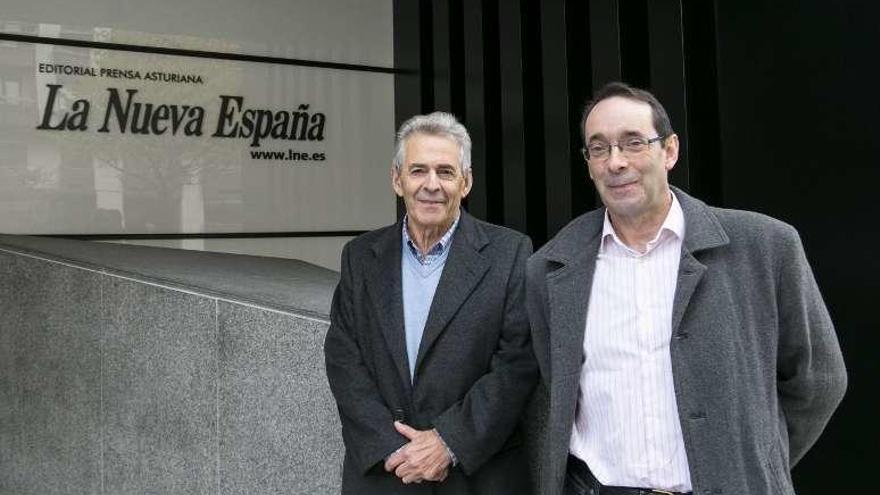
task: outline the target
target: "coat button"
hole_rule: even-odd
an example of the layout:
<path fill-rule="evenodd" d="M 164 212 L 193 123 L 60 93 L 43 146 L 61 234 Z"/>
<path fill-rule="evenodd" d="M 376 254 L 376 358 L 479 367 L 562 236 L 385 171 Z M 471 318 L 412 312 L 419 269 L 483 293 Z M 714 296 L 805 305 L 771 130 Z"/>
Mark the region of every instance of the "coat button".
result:
<path fill-rule="evenodd" d="M 406 417 L 404 409 L 400 408 L 395 408 L 394 411 L 394 420 L 397 421 L 401 422 L 406 423 Z"/>

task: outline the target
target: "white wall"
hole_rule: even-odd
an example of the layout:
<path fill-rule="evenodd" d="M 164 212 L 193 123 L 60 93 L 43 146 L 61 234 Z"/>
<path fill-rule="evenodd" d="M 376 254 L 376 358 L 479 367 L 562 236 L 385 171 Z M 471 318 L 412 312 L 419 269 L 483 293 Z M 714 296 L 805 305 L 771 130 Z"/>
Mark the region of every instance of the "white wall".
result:
<path fill-rule="evenodd" d="M 0 23 L 19 22 L 33 25 L 44 23 L 61 25 L 76 29 L 108 28 L 122 31 L 221 40 L 241 45 L 240 52 L 257 55 L 267 55 L 393 67 L 393 17 L 391 0 L 175 0 L 4 0 L 0 16 Z M 163 40 L 156 38 L 144 44 L 164 45 Z"/>
<path fill-rule="evenodd" d="M 121 242 L 301 259 L 337 270 L 342 246 L 350 237 L 202 238 L 182 240 L 142 239 L 143 234 L 233 234 L 369 230 L 395 221 L 396 211 L 388 176 L 394 129 L 393 74 L 74 47 L 5 40 L 0 47 L 0 234 L 137 234 L 140 238 Z M 235 0 L 140 1 L 122 0 L 6 0 L 0 13 L 0 32 L 144 46 L 393 67 L 392 0 L 264 0 L 248 3 Z M 266 138 L 255 148 L 249 139 L 211 138 L 219 118 L 221 95 L 241 95 L 249 108 L 292 111 L 303 103 L 326 117 L 325 139 L 316 142 Z M 203 136 L 133 135 L 124 131 L 97 132 L 108 106 L 109 88 L 136 89 L 143 103 L 201 106 L 205 111 Z M 45 73 L 37 68 L 44 63 L 99 69 L 113 68 L 199 75 L 205 82 L 198 84 L 165 83 L 104 76 L 92 77 Z M 77 98 L 91 103 L 88 130 L 37 129 L 47 114 L 56 123 L 70 113 Z M 323 163 L 253 159 L 252 150 L 326 154 Z M 50 85 L 62 85 L 54 105 L 49 104 Z"/>

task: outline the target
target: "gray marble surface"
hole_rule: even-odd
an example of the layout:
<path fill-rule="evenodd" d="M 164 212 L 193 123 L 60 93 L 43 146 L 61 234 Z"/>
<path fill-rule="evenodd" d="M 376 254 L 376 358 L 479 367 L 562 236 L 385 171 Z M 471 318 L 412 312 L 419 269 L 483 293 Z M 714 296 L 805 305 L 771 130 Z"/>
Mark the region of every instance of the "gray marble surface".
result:
<path fill-rule="evenodd" d="M 100 493 L 100 350 L 99 311 L 101 304 L 100 277 L 95 273 L 4 254 L 0 258 L 3 287 L 0 298 L 0 340 L 3 349 L 0 384 L 0 470 L 0 490 L 4 493 L 47 495 L 73 493 L 81 494 Z"/>
<path fill-rule="evenodd" d="M 196 295 L 106 276 L 103 284 L 104 306 L 103 412 L 104 476 L 105 493 L 122 494 L 143 494 L 211 493 L 216 491 L 216 384 L 217 366 L 216 301 Z"/>
<path fill-rule="evenodd" d="M 91 494 L 271 493 L 338 494 L 343 451 L 338 416 L 324 370 L 322 347 L 336 273 L 316 267 L 282 260 L 159 249 L 0 236 L 0 495 Z"/>
<path fill-rule="evenodd" d="M 15 346 L 17 330 L 19 326 L 21 301 L 15 296 L 16 292 L 13 287 L 14 281 L 18 275 L 17 256 L 0 252 L 0 304 L 0 493 L 11 493 L 15 484 L 16 470 L 13 465 L 16 458 L 15 452 L 20 449 L 18 435 L 19 429 L 17 412 L 20 407 L 20 400 L 15 382 L 17 375 L 15 371 Z"/>
<path fill-rule="evenodd" d="M 342 444 L 335 406 L 332 411 L 333 421 L 327 418 L 328 387 L 324 372 L 322 346 L 327 324 L 220 301 L 218 311 L 221 369 L 219 383 L 220 451 L 221 494 L 256 493 L 338 493 L 342 452 Z"/>
<path fill-rule="evenodd" d="M 333 291 L 338 280 L 338 273 L 331 270 L 297 260 L 140 246 L 103 243 L 44 237 L 0 235 L 0 249 L 9 249 L 67 262 L 105 272 L 119 274 L 174 287 L 195 290 L 206 295 L 228 298 L 235 300 L 326 319 L 328 315 Z"/>

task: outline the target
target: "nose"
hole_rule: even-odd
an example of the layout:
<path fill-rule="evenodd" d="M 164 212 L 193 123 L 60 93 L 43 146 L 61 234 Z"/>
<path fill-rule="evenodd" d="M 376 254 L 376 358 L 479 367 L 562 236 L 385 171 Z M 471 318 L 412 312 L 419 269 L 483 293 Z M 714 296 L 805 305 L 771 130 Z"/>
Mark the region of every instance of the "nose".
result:
<path fill-rule="evenodd" d="M 440 180 L 435 170 L 431 170 L 428 174 L 423 186 L 426 189 L 430 191 L 437 191 L 440 187 Z"/>
<path fill-rule="evenodd" d="M 611 146 L 610 153 L 607 161 L 607 165 L 609 169 L 612 173 L 618 173 L 629 165 L 622 151 L 619 146 L 615 145 Z"/>

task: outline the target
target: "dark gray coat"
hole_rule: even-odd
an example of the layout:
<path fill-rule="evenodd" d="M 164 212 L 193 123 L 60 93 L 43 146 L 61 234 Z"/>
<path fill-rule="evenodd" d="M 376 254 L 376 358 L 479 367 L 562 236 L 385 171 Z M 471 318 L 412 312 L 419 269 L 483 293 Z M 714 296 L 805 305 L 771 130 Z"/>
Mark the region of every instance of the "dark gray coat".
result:
<path fill-rule="evenodd" d="M 694 491 L 699 494 L 794 494 L 789 470 L 817 439 L 845 392 L 846 374 L 835 331 L 807 261 L 798 234 L 791 226 L 757 213 L 713 208 L 675 189 L 684 213 L 686 228 L 674 302 L 670 348 L 676 397 Z M 604 208 L 578 217 L 529 260 L 527 272 L 528 308 L 541 378 L 535 397 L 537 476 L 541 495 L 561 494 L 583 359 L 582 345 L 591 286 L 604 218 Z"/>
<path fill-rule="evenodd" d="M 520 422 L 522 411 L 538 377 L 531 346 L 524 300 L 525 261 L 531 253 L 530 239 L 518 232 L 478 221 L 463 211 L 431 307 L 418 354 L 414 380 L 411 385 L 406 351 L 401 288 L 401 223 L 365 234 L 347 244 L 342 254 L 341 279 L 333 299 L 330 325 L 325 342 L 327 375 L 340 412 L 346 453 L 343 468 L 343 494 L 527 494 L 529 483 Z M 384 458 L 407 442 L 391 424 L 397 416 L 418 429 L 436 428 L 460 462 L 443 483 L 404 484 L 383 469 Z"/>

